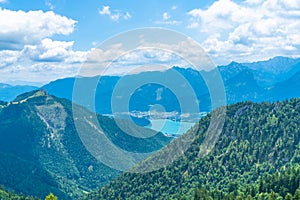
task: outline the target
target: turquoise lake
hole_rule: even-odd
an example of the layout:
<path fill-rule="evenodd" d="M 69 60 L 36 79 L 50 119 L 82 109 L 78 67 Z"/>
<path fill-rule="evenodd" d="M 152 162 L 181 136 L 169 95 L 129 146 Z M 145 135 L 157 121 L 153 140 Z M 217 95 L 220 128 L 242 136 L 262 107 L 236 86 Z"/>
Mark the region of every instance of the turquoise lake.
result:
<path fill-rule="evenodd" d="M 180 135 L 184 133 L 194 125 L 196 123 L 186 122 L 174 121 L 167 119 L 153 119 L 155 120 L 150 120 L 152 124 L 146 127 L 157 131 L 159 131 L 165 134 Z"/>

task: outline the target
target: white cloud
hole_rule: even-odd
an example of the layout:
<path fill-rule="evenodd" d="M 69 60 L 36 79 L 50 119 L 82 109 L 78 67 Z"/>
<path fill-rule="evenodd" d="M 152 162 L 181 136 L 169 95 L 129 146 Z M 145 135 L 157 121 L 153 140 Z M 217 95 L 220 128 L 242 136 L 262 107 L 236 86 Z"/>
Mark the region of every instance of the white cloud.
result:
<path fill-rule="evenodd" d="M 1 51 L 0 52 L 0 69 L 8 66 L 13 64 L 13 63 L 17 62 L 19 55 L 20 57 L 20 53 L 19 51 L 3 50 Z"/>
<path fill-rule="evenodd" d="M 163 20 L 167 20 L 170 19 L 170 15 L 166 12 L 164 12 L 163 15 Z"/>
<path fill-rule="evenodd" d="M 172 36 L 166 44 L 159 42 L 150 35 L 150 38 L 146 37 L 148 35 L 141 34 L 136 36 L 140 40 L 134 51 L 131 51 L 131 44 L 126 41 L 122 44 L 118 43 L 107 44 L 98 49 L 94 49 L 90 52 L 74 51 L 73 49 L 74 41 L 56 41 L 50 38 L 44 38 L 35 44 L 26 44 L 22 50 L 6 50 L 0 51 L 0 78 L 1 82 L 11 82 L 15 80 L 45 82 L 64 77 L 78 75 L 93 76 L 99 74 L 125 74 L 138 73 L 144 71 L 149 71 L 166 69 L 173 66 L 190 67 L 190 63 L 183 59 L 187 59 L 193 63 L 200 63 L 204 66 L 196 66 L 206 69 L 204 63 L 210 63 L 205 53 L 200 49 L 196 43 L 189 39 L 177 41 L 173 41 Z M 108 65 L 107 71 L 105 71 Z"/>
<path fill-rule="evenodd" d="M 154 24 L 165 25 L 180 25 L 181 23 L 181 21 L 175 20 L 171 20 L 171 16 L 168 12 L 164 12 L 162 15 L 162 19 L 154 22 L 156 23 Z"/>
<path fill-rule="evenodd" d="M 93 49 L 89 55 L 86 62 L 81 69 L 80 75 L 87 76 L 92 76 L 97 74 L 114 75 L 122 75 L 141 72 L 146 70 L 147 71 L 160 70 L 174 66 L 187 67 L 191 67 L 191 63 L 195 63 L 198 70 L 210 70 L 213 66 L 206 53 L 199 46 L 196 42 L 189 38 L 180 41 L 171 39 L 169 40 L 174 41 L 166 44 L 159 42 L 147 42 L 143 40 L 143 35 L 141 35 L 139 45 L 135 47 L 135 50 L 131 51 L 131 43 L 128 47 L 126 43 L 115 43 L 108 46 Z"/>
<path fill-rule="evenodd" d="M 6 3 L 8 1 L 6 0 L 0 0 L 0 3 Z"/>
<path fill-rule="evenodd" d="M 130 13 L 128 12 L 122 13 L 121 11 L 117 10 L 115 10 L 111 11 L 110 6 L 103 6 L 101 10 L 99 10 L 99 14 L 101 15 L 108 16 L 111 20 L 115 21 L 119 21 L 121 19 L 127 20 L 131 18 L 132 17 Z"/>
<path fill-rule="evenodd" d="M 102 10 L 99 10 L 99 14 L 102 15 L 111 15 L 110 6 L 103 6 Z"/>
<path fill-rule="evenodd" d="M 44 38 L 52 36 L 58 34 L 63 35 L 67 35 L 73 32 L 76 21 L 60 15 L 56 14 L 52 11 L 47 12 L 39 11 L 33 11 L 25 12 L 20 10 L 16 11 L 8 10 L 0 8 L 0 19 L 7 19 L 5 20 L 0 20 L 0 49 L 22 49 L 25 44 L 34 44 Z"/>
<path fill-rule="evenodd" d="M 115 44 L 106 50 L 100 49 L 94 49 L 89 56 L 87 61 L 81 69 L 80 75 L 87 76 L 92 76 L 97 74 L 108 75 L 122 75 L 135 73 L 139 73 L 143 71 L 154 71 L 160 70 L 171 67 L 175 65 L 179 66 L 184 66 L 189 65 L 177 56 L 171 52 L 167 52 L 162 50 L 149 48 L 144 49 L 135 49 L 137 50 L 127 52 L 122 46 L 121 44 Z"/>
<path fill-rule="evenodd" d="M 65 76 L 71 76 L 76 74 L 80 66 L 85 60 L 88 52 L 73 50 L 74 41 L 56 41 L 50 38 L 55 35 L 67 35 L 73 33 L 76 21 L 60 15 L 56 14 L 52 11 L 47 12 L 39 11 L 30 11 L 26 12 L 22 11 L 15 11 L 3 9 L 0 8 L 0 18 L 5 20 L 0 20 L 0 78 L 1 82 L 10 82 L 16 80 L 30 81 L 45 82 Z"/>
<path fill-rule="evenodd" d="M 41 62 L 58 62 L 71 63 L 84 62 L 87 54 L 87 52 L 73 51 L 72 47 L 73 47 L 74 42 L 72 41 L 68 42 L 64 41 L 53 41 L 48 38 L 46 38 L 42 40 L 40 44 L 36 45 L 26 45 L 22 52 L 25 57 L 29 57 L 32 61 Z"/>
<path fill-rule="evenodd" d="M 190 20 L 189 28 L 196 29 L 207 36 L 202 45 L 219 63 L 226 62 L 233 60 L 240 61 L 250 61 L 270 58 L 278 55 L 295 56 L 300 56 L 300 28 L 300 1 L 296 0 L 284 1 L 286 0 L 268 0 L 264 1 L 260 0 L 248 0 L 238 3 L 232 0 L 218 0 L 206 9 L 194 9 L 188 12 Z"/>
<path fill-rule="evenodd" d="M 47 38 L 43 39 L 39 45 L 29 45 L 25 46 L 24 50 L 24 54 L 29 56 L 33 61 L 37 61 L 56 62 L 62 62 L 68 56 L 68 52 L 72 50 L 73 42 L 57 41 L 52 41 L 51 39 Z"/>
<path fill-rule="evenodd" d="M 0 78 L 1 82 L 6 82 L 14 80 L 45 82 L 65 76 L 74 76 L 78 71 L 81 65 L 86 59 L 88 52 L 80 51 L 74 51 L 73 46 L 74 42 L 56 41 L 51 40 L 53 39 L 45 38 L 39 44 L 33 45 L 25 45 L 22 51 L 4 50 L 0 51 Z"/>

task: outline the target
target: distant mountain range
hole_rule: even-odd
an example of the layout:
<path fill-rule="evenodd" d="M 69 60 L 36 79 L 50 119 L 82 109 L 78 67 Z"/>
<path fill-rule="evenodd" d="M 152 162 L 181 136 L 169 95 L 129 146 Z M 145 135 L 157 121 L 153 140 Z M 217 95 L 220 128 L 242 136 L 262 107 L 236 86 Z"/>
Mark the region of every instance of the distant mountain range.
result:
<path fill-rule="evenodd" d="M 129 111 L 149 111 L 153 105 L 161 104 L 166 111 L 174 111 L 181 112 L 180 103 L 180 99 L 184 98 L 188 99 L 192 99 L 191 92 L 188 93 L 190 85 L 193 90 L 200 105 L 199 109 L 206 112 L 211 110 L 211 101 L 207 86 L 201 74 L 206 72 L 200 72 L 190 68 L 184 68 L 174 67 L 168 70 L 160 72 L 145 72 L 133 75 L 128 75 L 124 77 L 112 76 L 92 77 L 70 78 L 59 79 L 41 87 L 51 94 L 63 98 L 71 100 L 91 110 L 101 114 L 111 114 L 112 110 L 111 106 L 113 92 L 119 87 L 119 91 L 126 91 L 131 89 L 132 85 L 144 81 L 149 82 L 132 92 L 129 107 Z M 233 62 L 228 65 L 218 67 L 224 82 L 228 104 L 244 101 L 254 101 L 254 102 L 283 100 L 294 97 L 299 97 L 299 86 L 300 58 L 296 59 L 283 57 L 276 57 L 266 61 L 250 63 L 241 63 Z M 18 94 L 35 89 L 37 87 L 25 86 L 11 86 L 2 84 L 0 87 L 0 100 L 5 101 L 12 101 Z M 75 89 L 81 93 L 80 98 L 73 97 L 74 85 L 76 80 L 78 87 Z M 175 94 L 166 84 L 178 87 L 180 92 Z M 177 79 L 171 83 L 167 81 L 169 79 L 174 80 L 174 76 L 182 77 L 186 80 L 181 80 Z M 161 84 L 155 83 L 151 83 L 151 81 L 156 81 L 161 79 Z M 116 106 L 115 110 L 124 111 Z M 124 84 L 118 84 L 121 79 Z"/>
<path fill-rule="evenodd" d="M 269 96 L 271 100 L 280 100 L 287 99 L 293 97 L 300 97 L 300 71 L 299 71 L 286 80 L 282 82 L 280 82 L 274 85 L 270 90 L 270 94 Z"/>
<path fill-rule="evenodd" d="M 253 71 L 255 78 L 259 84 L 259 85 L 264 86 L 271 86 L 278 83 L 286 80 L 290 77 L 292 76 L 299 71 L 300 71 L 300 58 L 296 59 L 289 58 L 285 57 L 276 57 L 274 58 L 266 61 L 262 61 L 251 63 L 243 63 L 242 65 L 247 67 Z"/>
<path fill-rule="evenodd" d="M 281 57 L 275 57 L 275 58 L 265 61 L 250 63 L 239 63 L 233 62 L 226 66 L 220 66 L 219 69 L 222 75 L 227 91 L 227 102 L 232 103 L 243 101 L 256 101 L 254 102 L 283 100 L 295 97 L 299 97 L 299 93 L 297 89 L 300 81 L 298 73 L 300 72 L 300 58 L 296 59 Z M 282 88 L 288 85 L 290 86 L 284 89 Z"/>
<path fill-rule="evenodd" d="M 82 88 L 75 88 L 82 93 L 81 98 L 72 99 L 77 103 L 93 110 L 93 100 L 95 100 L 95 111 L 102 114 L 112 113 L 111 103 L 113 91 L 115 90 L 119 80 L 123 80 L 122 90 L 127 91 L 133 86 L 129 83 L 139 83 L 145 80 L 150 82 L 132 92 L 131 100 L 132 104 L 129 105 L 130 110 L 147 111 L 152 108 L 148 106 L 159 104 L 163 106 L 166 111 L 176 111 L 180 113 L 180 99 L 184 98 L 188 99 L 192 99 L 191 93 L 188 92 L 190 85 L 200 103 L 200 111 L 211 111 L 211 101 L 209 92 L 205 82 L 201 74 L 207 72 L 200 72 L 190 68 L 186 69 L 177 67 L 174 67 L 168 70 L 160 72 L 146 72 L 134 75 L 129 75 L 125 77 L 109 76 L 86 78 L 77 78 L 76 80 Z M 252 101 L 257 102 L 282 100 L 294 97 L 299 97 L 299 90 L 297 89 L 300 81 L 299 77 L 300 69 L 300 59 L 287 58 L 283 57 L 276 57 L 267 61 L 251 63 L 239 63 L 233 62 L 226 66 L 219 66 L 218 68 L 223 79 L 226 91 L 227 101 L 228 104 L 244 101 Z M 54 81 L 42 87 L 51 94 L 71 100 L 75 78 L 67 78 Z M 166 79 L 172 79 L 174 83 L 172 86 L 176 85 L 181 92 L 176 94 L 166 85 L 162 85 L 151 83 L 151 80 L 163 80 L 162 83 L 168 83 Z M 179 80 L 173 77 L 177 75 L 184 78 L 186 80 Z M 95 97 L 92 96 L 97 86 Z M 161 98 L 157 98 L 159 92 Z M 285 86 L 289 86 L 287 90 Z"/>
<path fill-rule="evenodd" d="M 18 95 L 23 93 L 38 89 L 38 87 L 25 85 L 19 85 L 13 86 L 8 84 L 4 84 L 0 83 L 0 100 L 5 101 L 11 101 L 15 99 Z"/>
<path fill-rule="evenodd" d="M 79 196 L 108 182 L 115 178 L 120 172 L 107 166 L 98 161 L 88 152 L 77 131 L 74 120 L 81 125 L 87 133 L 99 135 L 96 122 L 100 124 L 106 137 L 118 147 L 130 152 L 150 152 L 158 150 L 167 144 L 171 140 L 160 133 L 156 134 L 151 129 L 140 128 L 139 132 L 144 133 L 148 133 L 155 136 L 147 138 L 137 138 L 126 133 L 119 128 L 113 119 L 99 115 L 95 115 L 83 107 L 75 105 L 72 111 L 72 103 L 68 100 L 55 97 L 47 94 L 45 91 L 38 90 L 29 93 L 25 93 L 19 96 L 13 102 L 0 102 L 0 185 L 5 185 L 6 188 L 22 194 L 31 195 L 43 198 L 51 192 L 55 193 L 60 199 L 75 199 Z M 75 119 L 72 117 L 74 112 L 79 113 Z"/>

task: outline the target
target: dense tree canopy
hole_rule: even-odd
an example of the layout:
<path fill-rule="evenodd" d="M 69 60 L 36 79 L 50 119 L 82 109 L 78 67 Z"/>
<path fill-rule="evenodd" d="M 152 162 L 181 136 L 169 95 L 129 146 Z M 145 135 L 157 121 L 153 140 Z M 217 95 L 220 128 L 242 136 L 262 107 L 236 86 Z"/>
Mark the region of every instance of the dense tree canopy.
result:
<path fill-rule="evenodd" d="M 210 121 L 210 115 L 202 119 L 189 131 L 196 131 L 196 136 L 192 144 L 182 157 L 167 167 L 150 173 L 138 174 L 128 172 L 121 175 L 118 179 L 103 187 L 99 191 L 89 194 L 85 199 L 208 199 L 299 199 L 300 153 L 300 99 L 293 99 L 289 101 L 257 104 L 249 102 L 228 106 L 225 125 L 218 141 L 213 150 L 203 158 L 199 158 L 200 148 Z"/>

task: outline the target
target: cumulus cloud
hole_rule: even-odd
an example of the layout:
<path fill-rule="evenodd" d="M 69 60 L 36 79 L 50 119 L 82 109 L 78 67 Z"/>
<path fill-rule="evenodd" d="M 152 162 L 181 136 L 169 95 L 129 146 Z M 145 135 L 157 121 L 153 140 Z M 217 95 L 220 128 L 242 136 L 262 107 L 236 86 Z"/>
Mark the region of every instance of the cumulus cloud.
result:
<path fill-rule="evenodd" d="M 110 6 L 103 6 L 101 10 L 99 10 L 99 14 L 101 15 L 108 16 L 111 20 L 115 21 L 119 21 L 121 19 L 127 20 L 131 18 L 131 14 L 128 12 L 122 13 L 121 11 L 117 10 L 115 10 L 111 11 Z"/>
<path fill-rule="evenodd" d="M 73 32 L 76 22 L 75 20 L 57 14 L 52 11 L 47 12 L 39 11 L 14 11 L 0 8 L 0 18 L 5 20 L 0 20 L 0 78 L 1 82 L 7 82 L 16 80 L 46 82 L 64 76 L 71 76 L 76 74 L 81 64 L 85 61 L 88 51 L 73 51 L 74 41 L 58 41 L 51 39 L 54 35 L 68 35 Z"/>
<path fill-rule="evenodd" d="M 101 46 L 97 49 L 93 49 L 88 56 L 87 60 L 81 69 L 80 75 L 85 76 L 92 76 L 97 74 L 108 75 L 122 75 L 134 73 L 138 73 L 144 71 L 164 70 L 173 66 L 188 67 L 194 67 L 200 70 L 211 70 L 214 66 L 213 64 L 203 49 L 199 48 L 199 45 L 193 40 L 189 38 L 178 40 L 178 38 L 174 39 L 171 36 L 169 41 L 165 43 L 159 42 L 153 38 L 145 40 L 144 41 L 143 34 L 139 36 L 135 35 L 135 37 L 141 38 L 137 46 L 132 50 L 132 44 L 120 43 L 114 43 L 107 46 Z M 190 64 L 196 64 L 193 66 Z"/>
<path fill-rule="evenodd" d="M 5 82 L 15 80 L 32 81 L 32 80 L 44 83 L 65 76 L 74 76 L 78 71 L 81 65 L 86 59 L 88 51 L 74 51 L 73 46 L 74 42 L 72 41 L 68 42 L 64 41 L 54 41 L 48 38 L 45 38 L 39 43 L 35 45 L 25 45 L 23 49 L 19 51 L 17 50 L 4 50 L 0 51 L 0 80 Z"/>
<path fill-rule="evenodd" d="M 74 42 L 72 41 L 68 42 L 64 41 L 52 41 L 52 39 L 46 38 L 42 40 L 40 44 L 36 45 L 28 45 L 23 49 L 22 53 L 33 61 L 44 62 L 63 62 L 70 63 L 83 62 L 85 59 L 87 52 L 73 51 L 72 47 L 73 47 Z"/>
<path fill-rule="evenodd" d="M 14 62 L 15 64 L 20 56 L 20 52 L 19 51 L 3 50 L 1 51 L 0 52 L 0 69 L 8 66 L 13 64 Z"/>
<path fill-rule="evenodd" d="M 210 54 L 221 62 L 234 60 L 239 61 L 265 59 L 279 55 L 300 56 L 300 35 L 298 34 L 300 31 L 300 2 L 297 0 L 283 1 L 285 0 L 268 0 L 264 1 L 260 0 L 248 0 L 238 3 L 231 0 L 218 0 L 206 9 L 194 9 L 188 12 L 190 19 L 189 28 L 198 29 L 201 33 L 206 34 L 207 38 L 202 44 L 203 46 Z"/>
<path fill-rule="evenodd" d="M 167 52 L 159 49 L 145 48 L 127 52 L 125 49 L 123 49 L 121 44 L 112 45 L 108 50 L 99 49 L 94 49 L 89 56 L 87 61 L 81 69 L 80 74 L 84 76 L 92 76 L 97 74 L 106 75 L 122 75 L 135 73 L 139 73 L 143 71 L 158 71 L 167 68 L 177 65 L 184 66 L 189 65 L 179 57 L 171 52 Z"/>
<path fill-rule="evenodd" d="M 8 20 L 0 20 L 0 50 L 6 49 L 7 50 L 11 50 L 22 49 L 25 44 L 33 44 L 39 41 L 44 38 L 52 36 L 58 34 L 63 35 L 67 35 L 73 32 L 76 21 L 60 15 L 56 14 L 52 11 L 47 12 L 39 11 L 33 11 L 25 12 L 20 10 L 16 11 L 8 10 L 0 8 L 0 18 Z"/>

